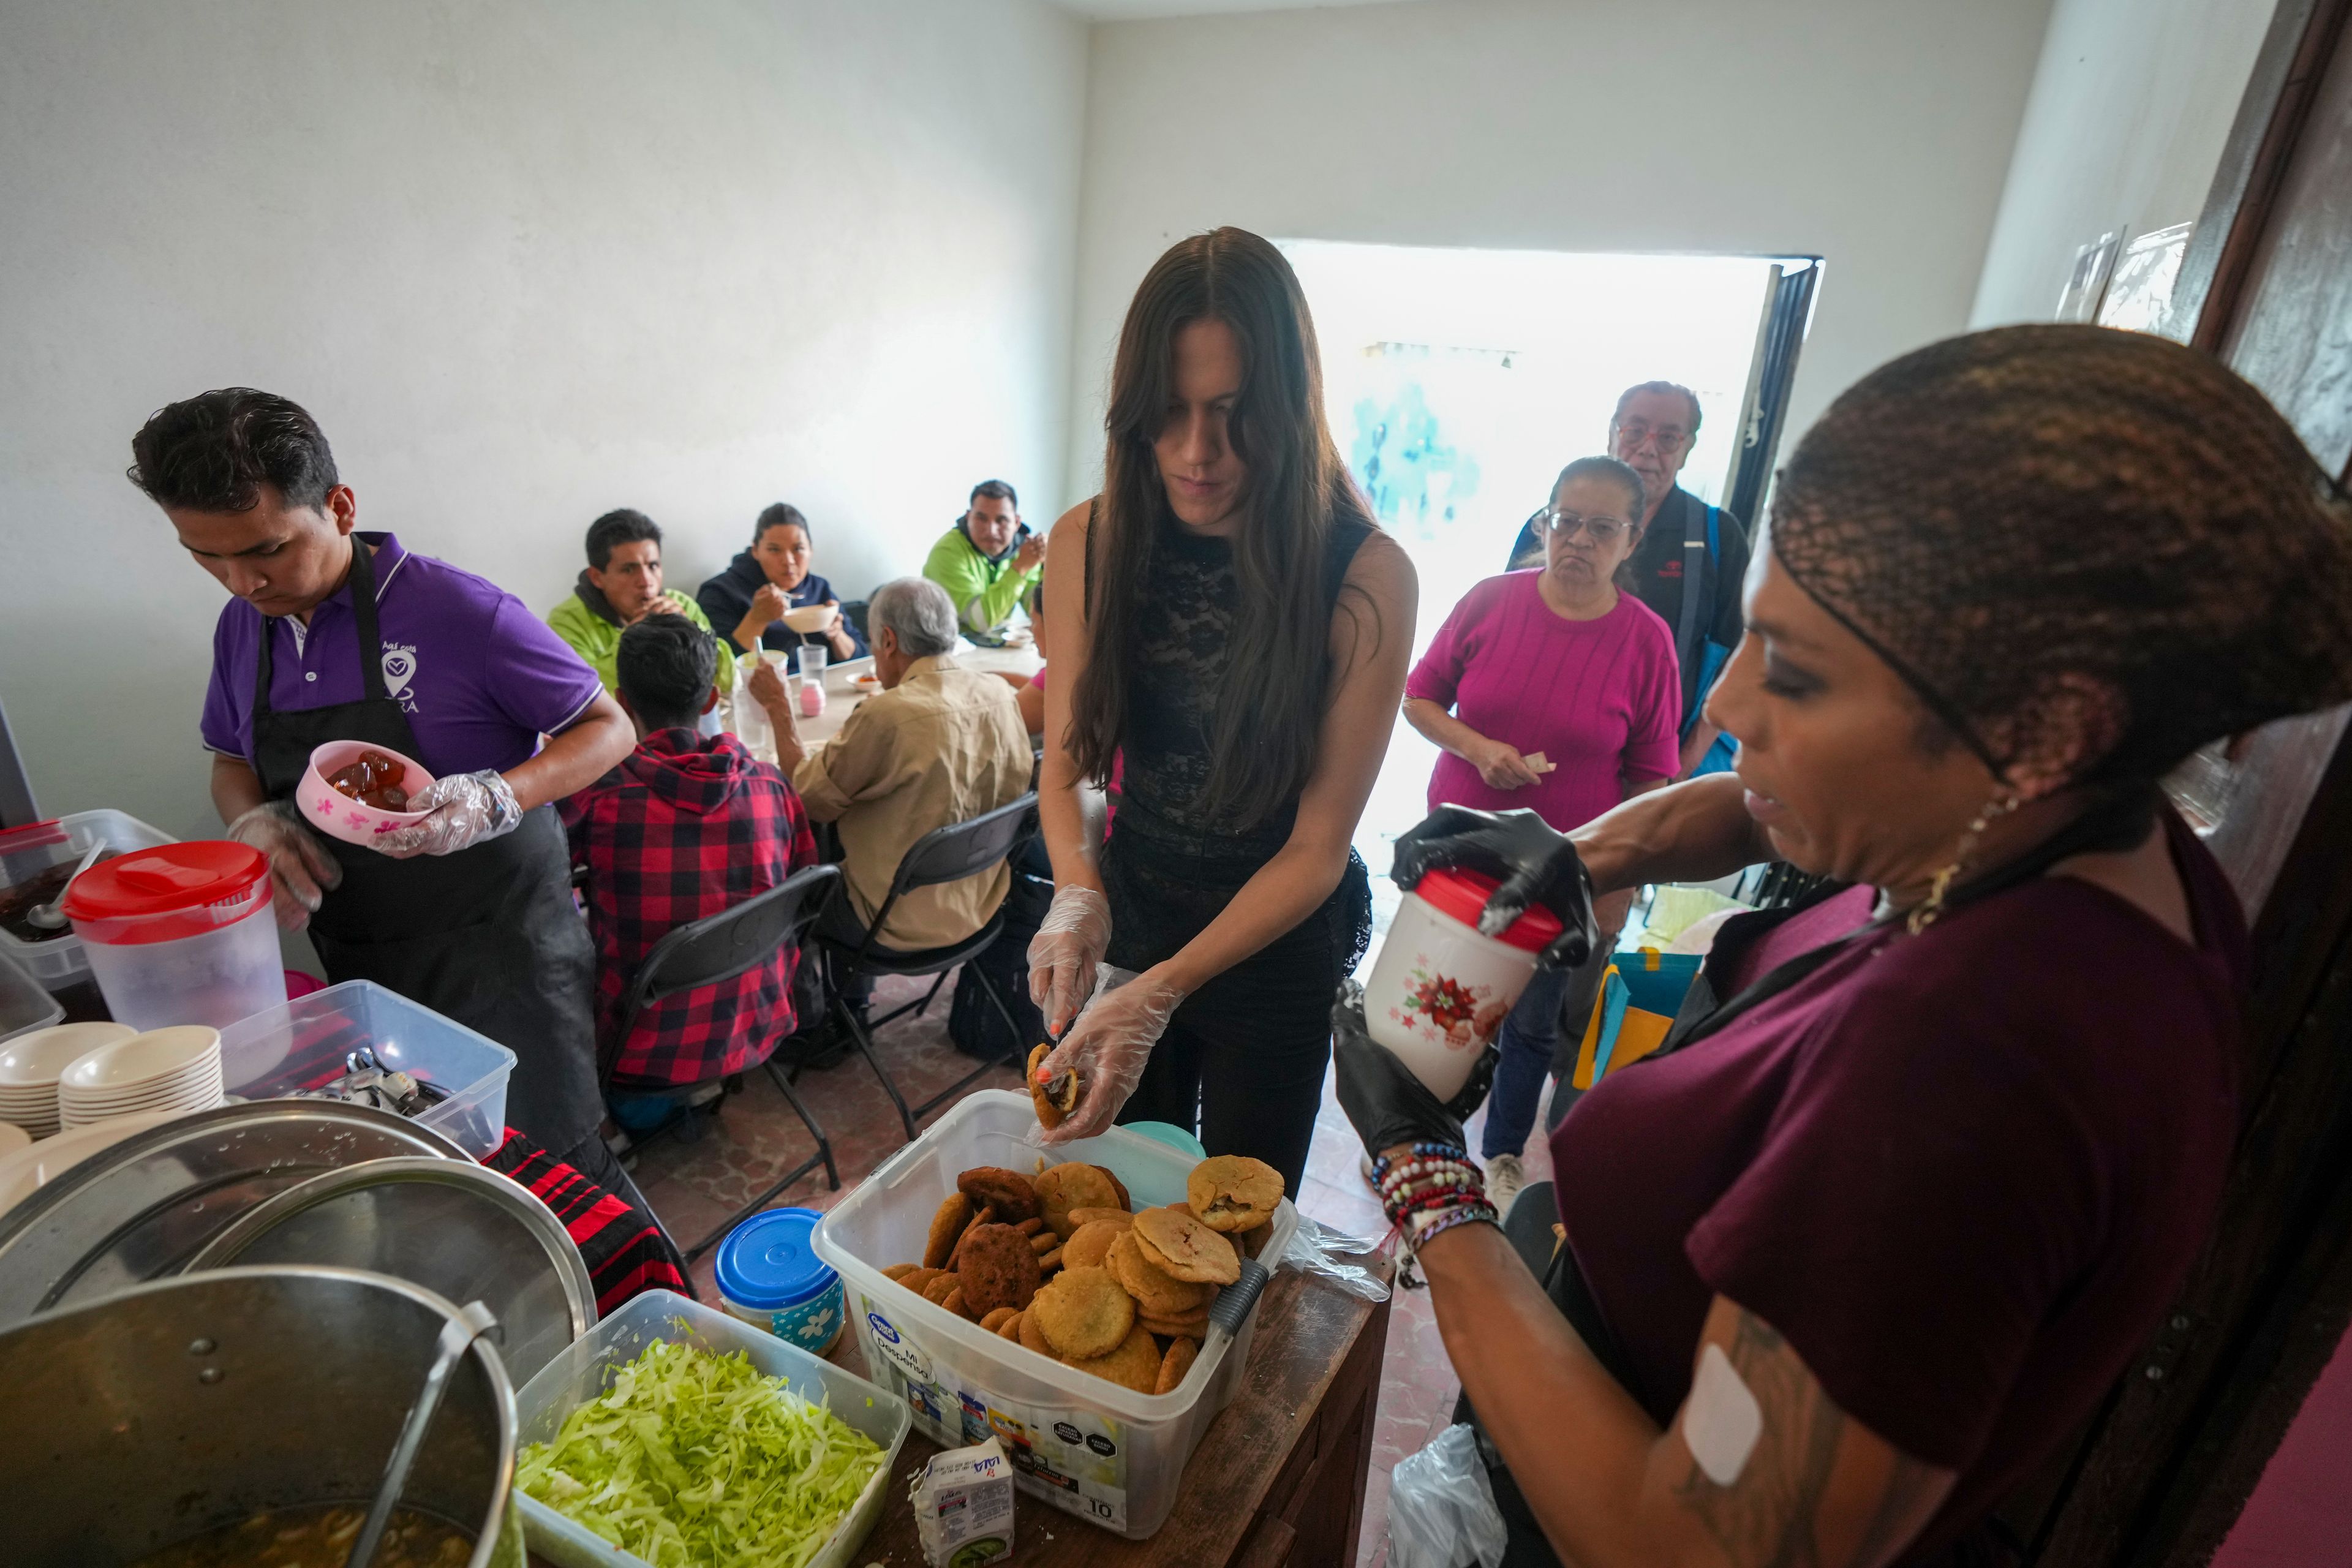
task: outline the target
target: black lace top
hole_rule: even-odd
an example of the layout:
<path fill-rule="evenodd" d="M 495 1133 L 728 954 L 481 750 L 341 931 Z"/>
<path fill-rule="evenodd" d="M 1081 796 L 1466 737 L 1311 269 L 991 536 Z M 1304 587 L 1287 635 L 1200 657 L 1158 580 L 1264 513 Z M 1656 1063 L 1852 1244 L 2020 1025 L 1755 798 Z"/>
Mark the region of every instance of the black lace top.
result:
<path fill-rule="evenodd" d="M 1169 522 L 1155 539 L 1150 579 L 1154 587 L 1129 658 L 1135 661 L 1130 710 L 1121 740 L 1124 765 L 1123 791 L 1103 869 L 1114 907 L 1115 949 L 1174 950 L 1220 910 L 1233 893 L 1285 845 L 1296 822 L 1296 795 L 1258 822 L 1246 824 L 1221 816 L 1206 799 L 1213 716 L 1223 694 L 1238 595 L 1231 547 L 1223 539 L 1199 536 Z M 1327 608 L 1335 607 L 1349 566 L 1371 528 L 1351 519 L 1334 526 L 1323 564 Z M 1351 874 L 1336 898 L 1362 884 Z"/>

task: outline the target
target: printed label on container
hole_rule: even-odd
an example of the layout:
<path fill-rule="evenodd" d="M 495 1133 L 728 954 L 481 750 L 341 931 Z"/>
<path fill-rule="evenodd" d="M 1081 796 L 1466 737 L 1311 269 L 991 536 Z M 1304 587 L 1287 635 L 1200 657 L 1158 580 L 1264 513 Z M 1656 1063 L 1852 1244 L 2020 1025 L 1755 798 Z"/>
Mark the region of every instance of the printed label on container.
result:
<path fill-rule="evenodd" d="M 896 1375 L 880 1380 L 908 1402 L 917 1425 L 945 1448 L 960 1448 L 995 1439 L 1013 1464 L 1019 1487 L 1065 1510 L 1120 1531 L 1127 1526 L 1127 1436 L 1122 1426 L 1092 1411 L 1018 1405 L 934 1367 L 930 1358 L 878 1310 L 870 1298 L 860 1297 L 868 1342 Z"/>

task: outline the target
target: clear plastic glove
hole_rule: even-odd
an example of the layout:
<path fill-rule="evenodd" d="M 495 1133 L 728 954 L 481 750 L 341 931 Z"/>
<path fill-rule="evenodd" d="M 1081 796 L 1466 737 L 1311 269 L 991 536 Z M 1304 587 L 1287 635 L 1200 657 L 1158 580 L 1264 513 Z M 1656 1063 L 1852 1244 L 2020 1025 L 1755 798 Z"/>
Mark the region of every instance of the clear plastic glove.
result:
<path fill-rule="evenodd" d="M 1051 1145 L 1093 1136 L 1110 1126 L 1141 1079 L 1152 1049 L 1186 993 L 1147 973 L 1121 983 L 1109 978 L 1120 973 L 1104 965 L 1104 982 L 1059 1046 L 1038 1067 L 1040 1081 L 1049 1081 L 1070 1070 L 1076 1071 L 1080 1094 L 1076 1109 L 1055 1128 L 1041 1131 L 1040 1142 Z"/>
<path fill-rule="evenodd" d="M 228 837 L 258 848 L 268 859 L 271 872 L 274 913 L 283 930 L 302 930 L 323 901 L 323 892 L 340 886 L 342 869 L 324 843 L 300 820 L 299 811 L 290 801 L 278 801 L 253 807 L 227 826 Z"/>
<path fill-rule="evenodd" d="M 1482 934 L 1496 937 L 1532 905 L 1541 904 L 1560 918 L 1563 931 L 1540 953 L 1538 961 L 1546 968 L 1573 966 L 1586 960 L 1597 936 L 1589 878 L 1571 842 L 1527 808 L 1496 813 L 1449 805 L 1437 809 L 1397 840 L 1391 876 L 1399 889 L 1410 891 L 1428 870 L 1458 866 L 1498 879 L 1477 925 Z"/>
<path fill-rule="evenodd" d="M 1335 1084 L 1339 1101 L 1370 1152 L 1376 1155 L 1415 1142 L 1433 1142 L 1466 1149 L 1463 1123 L 1485 1100 L 1492 1082 L 1500 1050 L 1490 1040 L 1466 1082 L 1452 1100 L 1441 1103 L 1396 1055 L 1371 1039 L 1365 1026 L 1361 988 L 1351 981 L 1343 983 L 1332 1011 Z"/>
<path fill-rule="evenodd" d="M 380 835 L 373 842 L 373 847 L 394 858 L 451 854 L 515 830 L 523 814 L 509 784 L 497 770 L 444 776 L 410 798 L 409 810 L 430 813 L 424 821 Z"/>
<path fill-rule="evenodd" d="M 1088 999 L 1111 936 L 1111 916 L 1106 896 L 1094 889 L 1072 883 L 1056 889 L 1051 904 L 1028 949 L 1031 998 L 1044 1013 L 1048 1033 L 1058 1039 Z"/>

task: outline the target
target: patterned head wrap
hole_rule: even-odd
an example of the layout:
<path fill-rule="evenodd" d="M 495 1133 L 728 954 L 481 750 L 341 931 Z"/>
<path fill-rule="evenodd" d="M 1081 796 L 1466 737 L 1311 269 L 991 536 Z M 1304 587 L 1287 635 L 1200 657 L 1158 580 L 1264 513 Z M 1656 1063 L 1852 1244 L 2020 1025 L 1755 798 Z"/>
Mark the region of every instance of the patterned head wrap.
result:
<path fill-rule="evenodd" d="M 2088 326 L 2041 325 L 1986 331 L 1934 344 L 1884 365 L 1843 395 L 1804 437 L 1778 482 L 1769 542 L 1780 568 L 1885 659 L 1996 775 L 2080 731 L 2082 707 L 2055 700 L 2068 685 L 2098 692 L 2114 744 L 2077 767 L 2074 783 L 2123 787 L 2154 781 L 2204 742 L 2279 718 L 2352 700 L 2352 508 L 2262 394 L 2209 355 L 2156 337 Z"/>

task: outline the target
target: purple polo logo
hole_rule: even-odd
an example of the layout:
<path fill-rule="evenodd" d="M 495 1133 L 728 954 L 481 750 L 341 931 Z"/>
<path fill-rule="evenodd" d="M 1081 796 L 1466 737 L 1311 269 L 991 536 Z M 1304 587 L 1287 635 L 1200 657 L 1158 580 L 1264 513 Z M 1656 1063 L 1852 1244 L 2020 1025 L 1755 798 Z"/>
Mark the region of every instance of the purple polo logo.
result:
<path fill-rule="evenodd" d="M 415 647 L 408 645 L 386 644 L 382 658 L 382 670 L 388 695 L 395 700 L 409 700 L 408 689 L 417 671 L 417 659 Z"/>

